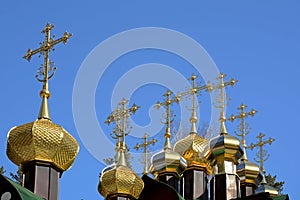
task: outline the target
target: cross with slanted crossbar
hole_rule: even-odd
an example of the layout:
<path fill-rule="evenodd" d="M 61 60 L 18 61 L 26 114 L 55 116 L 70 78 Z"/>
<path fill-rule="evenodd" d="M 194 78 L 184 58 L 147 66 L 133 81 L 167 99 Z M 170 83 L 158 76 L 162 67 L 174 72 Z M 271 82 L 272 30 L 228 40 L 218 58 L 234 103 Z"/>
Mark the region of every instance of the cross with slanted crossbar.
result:
<path fill-rule="evenodd" d="M 49 59 L 49 54 L 51 50 L 54 50 L 54 46 L 59 43 L 62 42 L 65 44 L 72 35 L 71 33 L 65 32 L 61 38 L 54 40 L 53 38 L 55 37 L 51 37 L 50 32 L 54 27 L 54 26 L 48 23 L 47 23 L 46 27 L 42 31 L 42 33 L 45 33 L 45 41 L 40 43 L 41 45 L 40 47 L 34 50 L 28 49 L 27 53 L 22 57 L 30 61 L 32 56 L 38 53 L 39 53 L 44 56 L 44 63 L 41 68 L 40 68 L 38 73 L 39 75 L 43 75 L 43 79 L 39 79 L 37 74 L 36 76 L 37 78 L 40 82 L 44 82 L 45 87 L 47 87 L 47 81 L 52 78 L 56 69 L 56 68 L 53 69 L 53 73 L 49 76 L 49 71 L 50 73 L 53 64 Z M 46 89 L 48 88 L 43 88 Z"/>
<path fill-rule="evenodd" d="M 263 137 L 266 135 L 262 133 L 260 133 L 256 138 L 260 139 L 259 140 L 258 143 L 255 144 L 251 143 L 252 144 L 248 147 L 252 150 L 256 147 L 259 147 L 259 152 L 257 154 L 258 159 L 255 159 L 255 161 L 260 163 L 260 170 L 265 174 L 266 172 L 264 168 L 264 162 L 269 158 L 270 154 L 267 154 L 267 151 L 263 149 L 263 146 L 267 144 L 271 144 L 270 145 L 276 140 L 270 137 L 268 140 L 263 140 Z"/>
<path fill-rule="evenodd" d="M 212 84 L 208 83 L 207 86 L 208 90 L 211 91 L 216 90 L 220 90 L 220 97 L 218 100 L 217 105 L 214 105 L 218 108 L 220 108 L 220 120 L 219 118 L 220 126 L 220 134 L 227 134 L 227 131 L 225 125 L 226 118 L 225 115 L 225 108 L 227 105 L 226 101 L 225 100 L 225 90 L 224 92 L 225 87 L 230 86 L 232 86 L 233 87 L 237 81 L 238 80 L 236 80 L 232 78 L 228 82 L 224 82 L 224 78 L 228 75 L 222 73 L 221 72 L 217 78 L 217 80 L 220 82 L 216 84 Z"/>
<path fill-rule="evenodd" d="M 148 147 L 150 144 L 154 145 L 157 141 L 158 140 L 154 138 L 150 141 L 148 140 L 149 136 L 149 135 L 145 133 L 142 139 L 143 139 L 143 143 L 137 143 L 134 148 L 137 150 L 139 150 L 139 148 L 143 148 L 144 158 L 143 165 L 144 163 L 144 169 L 143 174 L 146 175 L 148 174 Z"/>

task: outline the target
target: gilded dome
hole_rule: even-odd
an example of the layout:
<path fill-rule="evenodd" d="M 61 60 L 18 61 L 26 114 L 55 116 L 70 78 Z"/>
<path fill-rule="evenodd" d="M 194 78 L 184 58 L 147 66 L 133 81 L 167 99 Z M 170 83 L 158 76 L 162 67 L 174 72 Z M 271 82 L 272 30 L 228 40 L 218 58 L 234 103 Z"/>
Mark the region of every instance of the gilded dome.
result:
<path fill-rule="evenodd" d="M 100 178 L 100 181 L 98 186 L 98 190 L 99 192 L 105 199 L 110 196 L 115 195 L 127 195 L 132 197 L 136 199 L 138 199 L 138 198 L 144 187 L 144 183 L 142 179 L 128 167 L 120 165 L 110 170 L 104 172 Z"/>
<path fill-rule="evenodd" d="M 150 172 L 156 176 L 156 175 L 166 173 L 176 173 L 178 177 L 181 174 L 187 166 L 186 160 L 178 153 L 174 151 L 171 149 L 168 148 L 161 151 L 154 155 L 153 155 L 151 163 L 152 163 L 151 167 L 150 168 Z"/>
<path fill-rule="evenodd" d="M 8 134 L 7 147 L 7 155 L 12 162 L 19 166 L 28 162 L 33 161 L 39 161 L 49 163 L 51 164 L 59 170 L 64 171 L 71 167 L 78 153 L 79 149 L 78 143 L 76 141 L 68 132 L 59 125 L 52 123 L 52 121 L 48 119 L 41 118 L 33 122 L 18 126 L 11 129 Z"/>
<path fill-rule="evenodd" d="M 240 178 L 241 184 L 251 184 L 256 185 L 256 179 L 258 178 L 259 172 L 260 171 L 258 165 L 254 163 L 247 160 L 241 160 L 239 164 L 237 166 L 237 173 Z"/>
<path fill-rule="evenodd" d="M 243 153 L 243 151 L 240 146 L 240 142 L 237 138 L 230 135 L 226 133 L 223 133 L 211 139 L 209 143 L 209 148 L 205 157 L 211 161 L 217 160 L 217 158 L 222 158 L 222 160 L 225 160 L 233 162 L 234 164 L 238 164 L 238 160 L 242 157 Z"/>
<path fill-rule="evenodd" d="M 204 158 L 204 152 L 208 144 L 208 141 L 204 138 L 203 138 L 196 133 L 190 133 L 188 136 L 180 140 L 176 143 L 174 147 L 174 151 L 180 154 L 187 162 L 187 167 L 200 167 L 205 169 L 208 174 L 210 174 L 212 170 L 212 169 L 209 162 Z"/>
<path fill-rule="evenodd" d="M 273 187 L 267 184 L 266 180 L 264 175 L 263 174 L 263 179 L 259 186 L 255 191 L 255 194 L 262 193 L 269 193 L 271 197 L 275 197 L 278 196 L 278 191 Z"/>

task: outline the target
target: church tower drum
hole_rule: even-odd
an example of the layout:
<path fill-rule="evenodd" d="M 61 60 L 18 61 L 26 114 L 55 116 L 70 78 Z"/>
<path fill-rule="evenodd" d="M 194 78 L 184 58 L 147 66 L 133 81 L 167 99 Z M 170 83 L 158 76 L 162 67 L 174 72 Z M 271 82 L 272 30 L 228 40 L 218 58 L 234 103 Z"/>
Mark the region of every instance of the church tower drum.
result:
<path fill-rule="evenodd" d="M 198 120 L 196 111 L 197 107 L 196 99 L 196 95 L 200 93 L 201 90 L 208 90 L 207 86 L 197 86 L 195 81 L 197 76 L 193 74 L 190 79 L 192 82 L 192 88 L 185 92 L 180 95 L 185 96 L 192 96 L 192 114 L 190 118 L 191 128 L 189 135 L 182 139 L 177 142 L 174 146 L 174 151 L 177 152 L 185 158 L 187 162 L 187 167 L 183 173 L 180 182 L 180 192 L 184 199 L 191 200 L 202 199 L 200 200 L 208 199 L 208 188 L 207 190 L 208 177 L 212 172 L 212 168 L 210 164 L 204 157 L 204 151 L 209 142 L 206 139 L 198 135 L 196 125 Z"/>
<path fill-rule="evenodd" d="M 237 80 L 232 79 L 228 82 L 224 83 L 223 79 L 225 75 L 221 73 L 218 78 L 220 82 L 216 85 L 212 85 L 212 89 L 220 89 L 219 109 L 220 107 L 220 131 L 219 135 L 211 139 L 209 143 L 208 150 L 205 156 L 213 165 L 213 176 L 210 182 L 210 200 L 227 200 L 236 198 L 240 197 L 240 180 L 236 172 L 236 166 L 243 153 L 242 149 L 241 149 L 239 140 L 235 137 L 229 135 L 226 129 L 225 124 L 226 119 L 224 109 L 225 111 L 225 99 L 224 88 L 229 85 L 233 86 Z"/>

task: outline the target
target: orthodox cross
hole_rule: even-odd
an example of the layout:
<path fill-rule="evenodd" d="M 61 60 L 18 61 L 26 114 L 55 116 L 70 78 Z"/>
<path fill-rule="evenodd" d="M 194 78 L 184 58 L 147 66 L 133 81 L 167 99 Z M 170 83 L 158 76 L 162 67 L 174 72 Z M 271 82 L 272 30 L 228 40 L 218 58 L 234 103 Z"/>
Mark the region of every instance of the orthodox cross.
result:
<path fill-rule="evenodd" d="M 241 137 L 241 141 L 244 149 L 244 154 L 242 159 L 247 160 L 246 149 L 247 148 L 246 141 L 246 134 L 247 136 L 250 132 L 249 131 L 248 125 L 245 121 L 245 117 L 246 118 L 250 116 L 253 117 L 257 112 L 256 110 L 252 109 L 248 112 L 245 110 L 247 107 L 246 105 L 242 104 L 241 104 L 239 108 L 238 106 L 238 110 L 241 111 L 236 115 L 232 114 L 229 119 L 232 123 L 233 122 L 237 119 L 240 120 L 240 124 L 238 126 L 238 130 L 240 133 L 241 134 L 236 133 L 237 136 Z"/>
<path fill-rule="evenodd" d="M 27 53 L 22 57 L 30 61 L 32 56 L 38 53 L 39 53 L 44 56 L 44 64 L 41 65 L 38 70 L 36 77 L 38 81 L 43 82 L 43 88 L 41 92 L 40 91 L 40 95 L 43 100 L 42 106 L 40 111 L 39 118 L 45 118 L 50 119 L 50 115 L 48 109 L 48 105 L 47 100 L 50 96 L 50 93 L 48 89 L 48 80 L 49 80 L 53 77 L 56 70 L 56 66 L 55 68 L 53 62 L 49 60 L 49 54 L 51 50 L 54 50 L 54 46 L 59 43 L 62 42 L 65 44 L 72 35 L 71 33 L 65 32 L 61 38 L 54 40 L 54 35 L 52 38 L 50 35 L 50 31 L 55 27 L 47 22 L 46 28 L 42 30 L 42 33 L 45 33 L 45 41 L 40 43 L 40 47 L 34 50 L 28 49 Z M 40 76 L 44 77 L 41 79 L 38 77 Z M 50 75 L 48 74 L 51 73 Z"/>
<path fill-rule="evenodd" d="M 171 115 L 173 115 L 171 112 L 170 106 L 174 103 L 176 103 L 178 104 L 181 99 L 181 97 L 180 95 L 176 96 L 175 97 L 171 99 L 171 95 L 173 94 L 169 89 L 163 96 L 167 97 L 166 98 L 164 102 L 160 102 L 158 101 L 155 106 L 158 110 L 161 106 L 164 106 L 166 110 L 165 117 L 165 121 L 161 123 L 166 124 L 166 131 L 164 136 L 166 140 L 164 147 L 164 149 L 172 149 L 170 141 L 171 134 L 170 127 L 171 124 L 174 120 L 176 116 L 174 114 L 174 118 L 172 119 L 171 120 Z"/>
<path fill-rule="evenodd" d="M 219 90 L 220 90 L 220 96 L 217 103 L 216 107 L 220 109 L 220 120 L 219 118 L 220 126 L 220 134 L 227 134 L 227 132 L 225 124 L 226 119 L 225 114 L 225 109 L 227 105 L 225 97 L 225 91 L 224 93 L 225 87 L 229 86 L 233 87 L 237 81 L 238 80 L 236 80 L 232 78 L 228 82 L 224 82 L 224 78 L 228 75 L 222 73 L 221 72 L 217 78 L 217 81 L 218 79 L 219 83 L 215 84 L 208 83 L 207 86 L 208 91 Z"/>
<path fill-rule="evenodd" d="M 123 98 L 121 102 L 117 104 L 117 106 L 116 110 L 112 111 L 105 122 L 108 125 L 112 124 L 110 123 L 115 123 L 115 128 L 113 132 L 115 135 L 114 139 L 116 139 L 116 146 L 117 144 L 116 151 L 117 155 L 116 156 L 116 160 L 118 160 L 118 154 L 121 150 L 121 152 L 125 153 L 126 149 L 125 138 L 125 136 L 129 134 L 131 130 L 127 130 L 129 126 L 129 122 L 128 119 L 130 116 L 135 114 L 136 112 L 140 107 L 134 103 L 131 108 L 127 108 L 128 100 L 127 100 Z"/>
<path fill-rule="evenodd" d="M 255 161 L 260 163 L 260 170 L 265 174 L 266 172 L 264 168 L 264 162 L 269 158 L 270 154 L 267 154 L 267 151 L 263 149 L 263 146 L 267 144 L 271 144 L 270 145 L 276 140 L 270 137 L 268 140 L 263 140 L 263 137 L 266 135 L 262 133 L 260 133 L 256 138 L 260 139 L 259 140 L 258 143 L 255 144 L 251 143 L 249 147 L 252 151 L 255 147 L 259 147 L 259 152 L 257 154 L 258 159 L 255 159 Z"/>
<path fill-rule="evenodd" d="M 203 89 L 204 90 L 209 92 L 209 89 L 207 85 L 203 85 L 199 84 L 196 83 L 196 79 L 199 77 L 197 76 L 193 73 L 191 77 L 187 79 L 190 80 L 192 83 L 192 87 L 190 88 L 186 91 L 182 93 L 177 95 L 178 96 L 180 97 L 185 96 L 192 96 L 192 105 L 191 112 L 192 110 L 192 115 L 190 119 L 190 121 L 192 125 L 190 133 L 197 133 L 197 131 L 196 124 L 198 120 L 196 112 L 197 106 L 198 106 L 196 100 L 197 95 L 200 95 L 200 93 Z"/>
<path fill-rule="evenodd" d="M 41 33 L 45 33 L 45 41 L 40 43 L 40 47 L 34 50 L 28 49 L 27 53 L 22 57 L 30 62 L 32 56 L 38 53 L 39 53 L 44 56 L 44 64 L 40 67 L 38 71 L 38 75 L 36 75 L 37 79 L 41 82 L 44 82 L 44 85 L 47 86 L 47 81 L 52 78 L 56 69 L 57 68 L 53 68 L 53 64 L 54 63 L 49 60 L 49 54 L 51 50 L 55 50 L 54 46 L 62 42 L 66 44 L 68 40 L 72 35 L 71 33 L 65 32 L 61 38 L 54 40 L 55 36 L 51 37 L 50 32 L 54 27 L 54 25 L 47 23 L 46 27 L 42 31 Z M 38 77 L 39 75 L 43 75 L 43 79 L 39 79 Z M 52 71 L 53 69 L 53 73 L 49 76 L 50 71 Z"/>
<path fill-rule="evenodd" d="M 145 133 L 142 139 L 143 139 L 143 143 L 137 143 L 134 148 L 135 148 L 138 152 L 139 148 L 143 148 L 144 158 L 144 163 L 143 161 L 144 167 L 144 169 L 143 174 L 146 175 L 148 174 L 148 160 L 147 156 L 148 152 L 148 147 L 150 144 L 153 145 L 158 141 L 154 138 L 150 141 L 148 140 L 149 136 L 149 135 Z"/>

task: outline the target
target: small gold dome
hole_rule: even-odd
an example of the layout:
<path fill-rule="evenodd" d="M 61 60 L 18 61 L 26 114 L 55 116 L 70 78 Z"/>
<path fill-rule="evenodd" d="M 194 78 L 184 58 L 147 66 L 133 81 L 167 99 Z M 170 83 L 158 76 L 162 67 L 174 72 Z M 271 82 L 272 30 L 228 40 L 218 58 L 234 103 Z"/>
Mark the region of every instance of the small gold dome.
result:
<path fill-rule="evenodd" d="M 78 143 L 76 141 L 67 131 L 60 126 L 51 122 L 51 120 L 41 118 L 43 119 L 37 119 L 36 121 L 12 128 L 8 133 L 7 148 L 7 155 L 12 162 L 19 166 L 28 162 L 33 161 L 39 161 L 49 163 L 58 168 L 58 170 L 64 171 L 71 167 L 78 153 L 79 149 Z"/>
<path fill-rule="evenodd" d="M 266 180 L 264 175 L 263 174 L 263 179 L 260 184 L 258 188 L 255 190 L 255 194 L 264 193 L 269 193 L 271 197 L 275 197 L 278 196 L 278 191 L 273 187 L 267 184 Z"/>
<path fill-rule="evenodd" d="M 180 154 L 187 162 L 187 168 L 194 168 L 192 167 L 203 168 L 206 172 L 207 174 L 211 174 L 212 170 L 212 168 L 210 164 L 204 157 L 204 152 L 208 144 L 208 141 L 204 138 L 200 137 L 197 133 L 190 133 L 189 135 L 176 143 L 174 147 L 174 151 Z"/>
<path fill-rule="evenodd" d="M 241 160 L 239 164 L 237 166 L 237 173 L 240 178 L 241 185 L 242 184 L 249 184 L 256 185 L 256 179 L 258 178 L 259 172 L 260 171 L 258 165 L 254 163 L 247 160 Z"/>
<path fill-rule="evenodd" d="M 222 134 L 215 137 L 210 140 L 209 144 L 209 148 L 205 157 L 211 161 L 212 162 L 221 159 L 219 160 L 224 160 L 233 162 L 234 164 L 238 164 L 239 157 L 240 159 L 243 154 L 243 151 L 240 146 L 240 142 L 237 138 L 230 135 L 226 133 L 222 133 Z"/>
<path fill-rule="evenodd" d="M 154 155 L 153 155 L 151 163 L 152 163 L 151 168 L 150 166 L 150 171 L 153 175 L 157 176 L 158 174 L 169 173 L 174 173 L 178 176 L 180 176 L 187 166 L 186 160 L 178 153 L 174 151 L 171 149 L 165 149 L 161 151 Z"/>
<path fill-rule="evenodd" d="M 110 196 L 119 195 L 127 195 L 136 199 L 138 199 L 138 198 L 144 187 L 144 183 L 142 179 L 128 167 L 120 165 L 110 170 L 104 172 L 100 178 L 100 181 L 98 186 L 98 190 L 99 192 L 105 199 Z"/>

